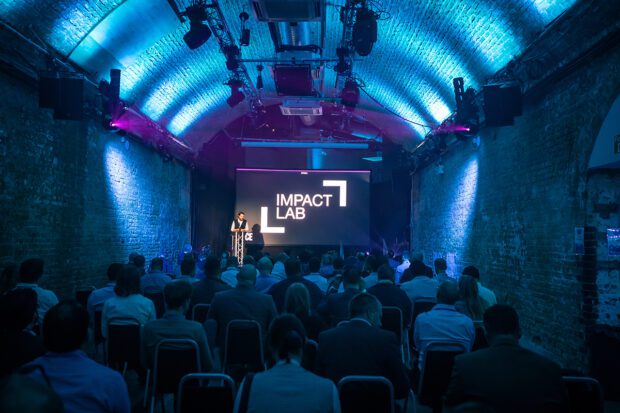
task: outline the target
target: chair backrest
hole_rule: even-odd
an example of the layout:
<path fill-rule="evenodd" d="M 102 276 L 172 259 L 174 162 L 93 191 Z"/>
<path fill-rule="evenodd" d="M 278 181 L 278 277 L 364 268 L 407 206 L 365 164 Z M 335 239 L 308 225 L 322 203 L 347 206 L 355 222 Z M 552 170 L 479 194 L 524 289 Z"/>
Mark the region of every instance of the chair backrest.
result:
<path fill-rule="evenodd" d="M 141 324 L 137 319 L 125 317 L 117 317 L 108 320 L 106 347 L 107 363 L 109 365 L 115 363 L 126 363 L 129 367 L 134 368 L 140 366 L 141 334 Z"/>
<path fill-rule="evenodd" d="M 264 357 L 262 337 L 260 324 L 253 320 L 233 320 L 228 323 L 226 329 L 224 355 L 224 363 L 223 361 L 224 372 L 232 375 L 235 380 L 242 378 L 248 372 L 255 372 L 264 370 Z M 232 372 L 231 367 L 236 370 Z"/>
<path fill-rule="evenodd" d="M 436 304 L 436 300 L 431 298 L 417 298 L 413 303 L 413 310 L 412 323 L 414 323 L 418 315 L 425 312 L 430 311 Z"/>
<path fill-rule="evenodd" d="M 164 296 L 163 292 L 159 291 L 151 291 L 147 290 L 143 292 L 143 296 L 153 301 L 155 308 L 156 312 L 156 316 L 158 319 L 162 317 L 165 311 L 165 303 Z"/>
<path fill-rule="evenodd" d="M 382 323 L 381 328 L 395 333 L 398 339 L 398 343 L 402 343 L 403 329 L 403 317 L 401 309 L 397 307 L 386 306 L 382 308 Z"/>
<path fill-rule="evenodd" d="M 234 381 L 230 376 L 222 374 L 206 374 L 192 373 L 184 376 L 180 381 L 177 400 L 177 413 L 200 413 L 204 412 L 213 413 L 232 413 L 234 407 L 236 388 Z"/>
<path fill-rule="evenodd" d="M 87 307 L 88 298 L 93 291 L 94 290 L 93 286 L 88 288 L 82 289 L 76 291 L 75 296 L 77 302 L 85 308 Z"/>
<path fill-rule="evenodd" d="M 338 381 L 338 388 L 340 399 L 342 413 L 394 413 L 394 393 L 392 384 L 387 378 L 379 376 L 347 376 Z"/>
<path fill-rule="evenodd" d="M 157 343 L 155 349 L 153 374 L 154 394 L 163 394 L 172 393 L 176 394 L 181 380 L 186 375 L 192 373 L 197 373 L 201 371 L 200 354 L 198 345 L 194 340 L 186 339 L 163 339 Z"/>
<path fill-rule="evenodd" d="M 486 338 L 486 333 L 484 327 L 481 323 L 475 322 L 475 338 L 472 347 L 472 351 L 475 351 L 479 349 L 488 348 L 488 342 Z"/>
<path fill-rule="evenodd" d="M 94 324 L 94 344 L 97 345 L 103 343 L 105 339 L 102 334 L 102 305 L 95 309 L 94 314 L 94 318 L 93 322 Z"/>
<path fill-rule="evenodd" d="M 316 359 L 318 352 L 318 344 L 315 340 L 308 339 L 304 345 L 302 358 L 301 365 L 303 368 L 309 371 L 314 372 L 316 364 Z"/>
<path fill-rule="evenodd" d="M 210 306 L 209 304 L 196 304 L 192 309 L 192 320 L 196 321 L 202 324 L 206 321 L 208 312 L 209 312 Z"/>
<path fill-rule="evenodd" d="M 603 400 L 601 387 L 598 381 L 590 377 L 568 376 L 564 376 L 562 379 L 569 397 L 570 411 L 572 413 L 598 413 L 603 412 Z"/>
<path fill-rule="evenodd" d="M 447 389 L 452 372 L 455 357 L 468 351 L 463 344 L 456 342 L 433 342 L 428 344 L 424 352 L 418 395 L 418 401 L 423 405 L 430 406 L 434 408 L 441 407 L 443 397 Z"/>

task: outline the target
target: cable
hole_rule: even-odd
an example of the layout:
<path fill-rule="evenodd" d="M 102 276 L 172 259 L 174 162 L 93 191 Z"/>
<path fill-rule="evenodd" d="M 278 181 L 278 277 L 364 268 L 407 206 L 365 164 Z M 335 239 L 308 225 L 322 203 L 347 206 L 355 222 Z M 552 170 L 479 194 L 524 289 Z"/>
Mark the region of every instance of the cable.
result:
<path fill-rule="evenodd" d="M 432 126 L 420 123 L 406 118 L 386 107 L 382 104 L 365 90 L 365 88 L 361 86 L 358 86 L 368 97 L 382 108 L 388 112 L 407 122 L 432 130 L 433 128 L 437 126 Z"/>

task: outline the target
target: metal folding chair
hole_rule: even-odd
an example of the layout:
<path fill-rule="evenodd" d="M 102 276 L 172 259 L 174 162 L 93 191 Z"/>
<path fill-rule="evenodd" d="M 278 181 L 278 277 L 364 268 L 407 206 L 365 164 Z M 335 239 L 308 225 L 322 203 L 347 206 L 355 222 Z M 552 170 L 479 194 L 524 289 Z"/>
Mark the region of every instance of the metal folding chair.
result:
<path fill-rule="evenodd" d="M 197 304 L 193 306 L 192 311 L 192 320 L 196 321 L 202 324 L 206 321 L 208 313 L 210 308 L 210 304 Z"/>
<path fill-rule="evenodd" d="M 248 372 L 254 372 L 263 371 L 265 367 L 263 344 L 260 324 L 253 320 L 233 320 L 228 323 L 226 328 L 223 369 L 224 373 L 228 374 L 239 383 Z"/>
<path fill-rule="evenodd" d="M 394 404 L 394 392 L 392 384 L 387 378 L 380 376 L 347 376 L 338 381 L 338 390 L 340 398 L 342 413 L 394 413 L 395 409 Z"/>
<path fill-rule="evenodd" d="M 128 368 L 137 368 L 140 364 L 141 338 L 141 324 L 137 319 L 129 317 L 117 317 L 108 320 L 107 329 L 107 338 L 105 342 L 105 347 L 106 365 L 115 368 L 122 366 L 121 370 L 123 377 Z"/>
<path fill-rule="evenodd" d="M 232 413 L 233 411 L 236 393 L 236 387 L 234 381 L 230 376 L 223 374 L 215 374 L 194 373 L 185 375 L 180 381 L 177 399 L 177 413 L 201 413 L 207 411 L 210 413 Z"/>
<path fill-rule="evenodd" d="M 406 360 L 405 354 L 403 332 L 403 317 L 402 313 L 401 308 L 395 307 L 386 306 L 382 308 L 382 324 L 381 328 L 385 330 L 394 332 L 397 337 L 401 352 L 401 357 L 404 364 Z"/>
<path fill-rule="evenodd" d="M 603 399 L 602 390 L 599 382 L 595 379 L 590 377 L 568 376 L 564 376 L 562 379 L 569 397 L 570 413 L 599 413 L 603 412 Z"/>
<path fill-rule="evenodd" d="M 155 308 L 156 312 L 156 316 L 158 319 L 162 317 L 165 311 L 165 302 L 163 292 L 159 291 L 151 291 L 147 290 L 143 292 L 143 296 L 153 301 Z"/>

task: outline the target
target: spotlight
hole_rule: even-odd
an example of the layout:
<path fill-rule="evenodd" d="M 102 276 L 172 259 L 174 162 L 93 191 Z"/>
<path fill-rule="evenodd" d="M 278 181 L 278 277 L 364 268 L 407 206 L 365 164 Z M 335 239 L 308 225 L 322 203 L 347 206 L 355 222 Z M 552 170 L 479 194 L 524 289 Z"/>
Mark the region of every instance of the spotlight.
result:
<path fill-rule="evenodd" d="M 353 79 L 346 79 L 345 85 L 341 93 L 341 102 L 349 111 L 353 111 L 358 103 L 360 94 L 359 88 L 357 82 Z"/>
<path fill-rule="evenodd" d="M 455 121 L 460 132 L 456 134 L 457 138 L 468 137 L 474 136 L 478 133 L 479 127 L 479 110 L 476 101 L 476 91 L 471 87 L 464 91 L 464 83 L 463 78 L 454 78 L 453 82 L 456 104 L 457 108 Z"/>
<path fill-rule="evenodd" d="M 204 44 L 210 37 L 212 33 L 208 26 L 202 23 L 204 21 L 208 18 L 206 11 L 205 5 L 201 4 L 194 4 L 186 9 L 184 14 L 190 19 L 190 28 L 189 32 L 185 34 L 183 38 L 188 47 L 193 50 Z"/>
<path fill-rule="evenodd" d="M 244 12 L 240 13 L 239 17 L 241 21 L 241 32 L 240 45 L 243 46 L 249 46 L 250 42 L 250 30 L 246 28 L 246 23 L 249 18 L 249 14 L 244 11 Z"/>
<path fill-rule="evenodd" d="M 238 79 L 231 79 L 226 83 L 231 89 L 231 96 L 227 99 L 227 103 L 230 107 L 234 107 L 240 103 L 245 99 L 245 95 L 239 90 L 243 85 L 242 81 Z"/>
<path fill-rule="evenodd" d="M 371 10 L 363 6 L 362 8 L 358 9 L 356 15 L 356 20 L 353 27 L 353 44 L 356 51 L 360 56 L 368 56 L 372 50 L 373 46 L 377 39 L 377 14 Z"/>
<path fill-rule="evenodd" d="M 259 73 L 257 77 L 257 80 L 256 85 L 257 89 L 261 90 L 265 87 L 264 86 L 262 75 L 262 70 L 264 69 L 263 65 L 258 64 L 257 67 L 256 67 Z"/>
<path fill-rule="evenodd" d="M 224 47 L 224 53 L 226 57 L 226 66 L 228 70 L 233 71 L 238 70 L 239 66 L 238 58 L 240 54 L 240 51 L 238 47 L 234 45 Z"/>
<path fill-rule="evenodd" d="M 347 63 L 345 59 L 349 54 L 348 49 L 346 48 L 337 48 L 336 51 L 338 58 L 338 62 L 335 66 L 334 69 L 338 74 L 342 74 L 350 70 L 350 66 L 348 62 Z"/>

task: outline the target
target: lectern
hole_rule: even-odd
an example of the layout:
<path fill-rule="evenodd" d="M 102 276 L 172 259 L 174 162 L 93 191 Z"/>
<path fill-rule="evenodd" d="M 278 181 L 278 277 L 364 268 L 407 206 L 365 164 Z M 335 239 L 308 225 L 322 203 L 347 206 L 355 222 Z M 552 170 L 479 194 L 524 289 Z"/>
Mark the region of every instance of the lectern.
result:
<path fill-rule="evenodd" d="M 233 255 L 237 257 L 239 265 L 242 265 L 245 249 L 244 241 L 245 239 L 245 230 L 239 229 L 235 229 L 231 231 L 233 251 Z"/>

